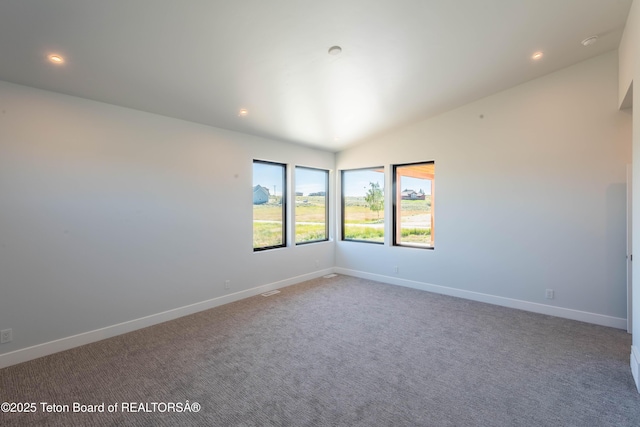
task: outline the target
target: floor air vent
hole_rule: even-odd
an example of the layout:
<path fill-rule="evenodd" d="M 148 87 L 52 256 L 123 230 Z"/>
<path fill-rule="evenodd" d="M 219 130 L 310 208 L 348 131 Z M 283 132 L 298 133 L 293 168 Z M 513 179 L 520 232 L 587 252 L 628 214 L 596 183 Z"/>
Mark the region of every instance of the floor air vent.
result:
<path fill-rule="evenodd" d="M 280 293 L 280 291 L 278 290 L 274 290 L 261 294 L 262 296 L 266 297 L 274 295 Z"/>

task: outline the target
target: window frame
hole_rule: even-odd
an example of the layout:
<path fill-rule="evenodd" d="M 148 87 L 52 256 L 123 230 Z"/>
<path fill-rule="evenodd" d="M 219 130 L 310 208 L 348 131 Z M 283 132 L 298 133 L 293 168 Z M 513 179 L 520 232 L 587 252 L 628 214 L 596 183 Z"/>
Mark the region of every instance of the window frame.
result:
<path fill-rule="evenodd" d="M 393 194 L 392 199 L 392 242 L 393 246 L 406 247 L 421 249 L 434 250 L 435 248 L 434 232 L 435 226 L 435 159 L 429 161 L 425 161 L 397 164 L 392 165 L 392 190 Z M 417 243 L 403 243 L 398 235 L 400 223 L 398 223 L 400 215 L 397 208 L 401 207 L 401 195 L 403 190 L 399 188 L 400 183 L 398 179 L 398 168 L 422 165 L 429 165 L 433 165 L 433 177 L 431 180 L 431 224 L 430 228 L 431 232 L 431 246 Z"/>
<path fill-rule="evenodd" d="M 294 200 L 293 225 L 294 223 L 293 241 L 296 246 L 309 244 L 328 241 L 329 239 L 329 197 L 330 193 L 329 184 L 329 175 L 330 171 L 326 169 L 296 165 L 294 168 L 294 183 L 296 187 L 293 192 L 295 199 L 298 182 L 296 173 L 298 169 L 304 169 L 314 171 L 324 172 L 325 210 L 324 222 L 325 226 L 324 238 L 320 239 L 308 240 L 300 242 L 297 241 L 297 230 L 296 232 L 297 225 L 296 210 L 298 207 Z"/>
<path fill-rule="evenodd" d="M 340 171 L 341 197 L 341 241 L 352 242 L 366 243 L 380 245 L 385 245 L 385 238 L 386 218 L 383 218 L 383 241 L 378 241 L 347 238 L 345 236 L 345 228 L 346 224 L 345 219 L 346 210 L 345 209 L 345 174 L 350 172 L 365 171 L 382 171 L 383 197 L 383 207 L 382 211 L 385 212 L 387 203 L 386 202 L 386 197 L 384 191 L 386 181 L 385 170 L 385 166 L 377 166 L 373 167 L 368 167 L 352 169 L 345 169 Z"/>
<path fill-rule="evenodd" d="M 253 252 L 260 252 L 268 250 L 287 247 L 287 185 L 288 185 L 287 181 L 288 165 L 284 163 L 255 159 L 253 159 L 252 166 L 252 185 L 253 183 L 253 167 L 256 163 L 281 167 L 282 169 L 282 197 L 281 195 L 282 203 L 282 243 L 277 245 L 273 245 L 258 247 L 253 247 Z M 252 236 L 253 244 L 255 244 L 255 234 L 254 223 L 255 219 L 252 219 Z M 252 213 L 255 205 L 252 202 Z M 251 188 L 256 188 L 253 184 Z"/>

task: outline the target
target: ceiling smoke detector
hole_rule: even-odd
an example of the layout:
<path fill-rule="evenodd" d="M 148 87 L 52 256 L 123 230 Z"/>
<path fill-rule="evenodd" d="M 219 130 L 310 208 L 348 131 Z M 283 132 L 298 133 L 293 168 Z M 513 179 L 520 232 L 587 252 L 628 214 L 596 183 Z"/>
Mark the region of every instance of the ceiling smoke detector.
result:
<path fill-rule="evenodd" d="M 339 54 L 342 52 L 342 48 L 339 46 L 333 46 L 329 48 L 328 52 L 330 55 L 334 55 L 334 56 Z"/>
<path fill-rule="evenodd" d="M 597 42 L 598 37 L 596 36 L 592 36 L 583 40 L 581 43 L 584 46 L 588 46 L 592 45 Z"/>

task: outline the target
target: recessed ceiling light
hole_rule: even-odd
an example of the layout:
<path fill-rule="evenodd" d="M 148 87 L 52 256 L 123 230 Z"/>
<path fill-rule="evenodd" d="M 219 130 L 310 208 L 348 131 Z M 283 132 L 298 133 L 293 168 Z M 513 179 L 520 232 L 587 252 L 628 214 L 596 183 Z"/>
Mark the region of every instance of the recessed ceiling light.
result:
<path fill-rule="evenodd" d="M 243 108 L 244 109 L 240 109 L 238 114 L 240 117 L 244 117 L 248 115 L 248 110 Z"/>
<path fill-rule="evenodd" d="M 583 40 L 581 43 L 584 46 L 588 46 L 592 45 L 596 43 L 598 38 L 597 36 L 592 36 Z"/>
<path fill-rule="evenodd" d="M 534 60 L 540 60 L 543 56 L 543 52 L 539 51 L 533 54 L 531 58 Z"/>
<path fill-rule="evenodd" d="M 60 64 L 64 63 L 64 58 L 61 56 L 57 54 L 49 54 L 48 57 L 49 61 L 56 64 Z"/>
<path fill-rule="evenodd" d="M 329 48 L 328 52 L 330 55 L 334 55 L 334 56 L 339 54 L 342 52 L 342 48 L 339 46 L 331 46 L 333 47 Z"/>

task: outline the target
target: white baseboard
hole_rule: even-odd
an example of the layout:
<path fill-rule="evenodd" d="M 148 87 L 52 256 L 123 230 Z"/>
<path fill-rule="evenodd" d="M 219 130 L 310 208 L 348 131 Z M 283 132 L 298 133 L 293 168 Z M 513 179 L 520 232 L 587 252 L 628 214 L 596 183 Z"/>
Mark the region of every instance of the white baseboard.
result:
<path fill-rule="evenodd" d="M 554 316 L 622 329 L 626 329 L 627 325 L 626 319 L 518 300 L 415 281 L 336 267 L 326 269 L 249 289 L 140 318 L 99 329 L 17 350 L 0 355 L 0 369 L 48 355 L 133 331 L 229 303 L 260 294 L 272 290 L 289 286 L 332 273 L 337 273 L 441 294 Z M 640 350 L 632 348 L 631 365 L 636 384 L 640 384 Z"/>
<path fill-rule="evenodd" d="M 630 363 L 632 375 L 636 385 L 638 391 L 640 392 L 640 349 L 636 346 L 632 346 L 631 348 Z"/>
<path fill-rule="evenodd" d="M 0 369 L 6 367 L 77 347 L 147 327 L 219 306 L 263 293 L 272 290 L 282 288 L 329 274 L 333 272 L 334 268 L 330 268 L 264 285 L 185 306 L 159 313 L 113 325 L 103 328 L 24 348 L 0 355 Z"/>
<path fill-rule="evenodd" d="M 626 330 L 627 326 L 627 319 L 570 309 L 503 297 L 420 282 L 394 277 L 375 274 L 337 267 L 333 269 L 336 273 L 374 280 L 380 282 L 402 286 L 481 302 L 543 314 L 579 321 Z"/>

